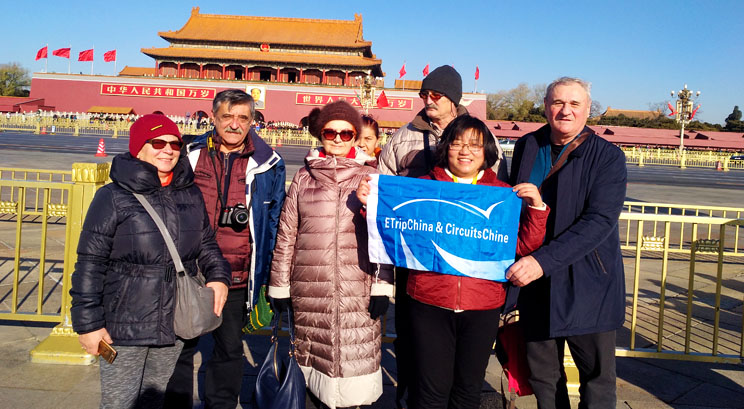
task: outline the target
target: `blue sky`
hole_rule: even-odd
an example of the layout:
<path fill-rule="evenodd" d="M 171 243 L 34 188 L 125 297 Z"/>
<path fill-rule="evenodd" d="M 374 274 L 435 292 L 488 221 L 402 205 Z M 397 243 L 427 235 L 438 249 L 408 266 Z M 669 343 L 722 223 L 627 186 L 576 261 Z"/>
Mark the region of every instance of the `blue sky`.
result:
<path fill-rule="evenodd" d="M 63 2 L 44 0 L 28 4 L 3 0 L 4 16 L 0 31 L 4 39 L 0 52 L 0 63 L 17 62 L 32 72 L 44 70 L 44 60 L 34 61 L 36 50 L 49 44 L 48 71 L 67 72 L 67 60 L 51 56 L 51 50 L 72 45 L 72 72 L 90 73 L 90 63 L 76 62 L 78 52 L 95 46 L 94 73 L 114 75 L 114 64 L 102 62 L 103 52 L 117 48 L 117 71 L 126 65 L 153 67 L 154 61 L 140 52 L 140 48 L 168 45 L 157 35 L 158 31 L 179 30 L 188 19 L 193 6 L 199 6 L 201 13 L 352 20 L 355 12 L 363 14 L 365 39 L 373 42 L 372 50 L 383 62 L 387 86 L 392 86 L 404 61 L 408 72 L 406 79 L 421 79 L 424 66 L 452 65 L 462 74 L 464 90 L 473 91 L 475 65 L 480 67 L 479 91 L 490 92 L 513 88 L 523 82 L 529 85 L 545 84 L 562 75 L 579 76 L 593 83 L 592 97 L 605 107 L 648 110 L 648 104 L 671 100 L 670 90 L 680 90 L 686 83 L 691 90 L 703 92 L 697 101 L 703 105 L 696 118 L 721 124 L 736 104 L 744 108 L 744 83 L 741 77 L 744 60 L 741 44 L 744 33 L 744 1 L 702 1 L 539 1 L 431 1 L 425 2 L 387 1 L 286 1 L 276 2 L 141 1 L 111 2 L 86 1 Z"/>

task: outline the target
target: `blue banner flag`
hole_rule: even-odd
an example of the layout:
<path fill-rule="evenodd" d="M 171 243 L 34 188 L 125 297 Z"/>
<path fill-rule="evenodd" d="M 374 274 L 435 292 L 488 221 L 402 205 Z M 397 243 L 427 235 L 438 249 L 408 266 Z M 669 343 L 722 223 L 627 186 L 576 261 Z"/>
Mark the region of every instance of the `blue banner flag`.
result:
<path fill-rule="evenodd" d="M 518 228 L 522 202 L 510 188 L 474 185 L 381 175 L 372 175 L 367 207 L 368 243 L 370 260 L 376 263 L 391 264 L 412 269 L 479 278 L 495 281 L 505 281 L 506 270 L 514 261 L 516 251 Z"/>

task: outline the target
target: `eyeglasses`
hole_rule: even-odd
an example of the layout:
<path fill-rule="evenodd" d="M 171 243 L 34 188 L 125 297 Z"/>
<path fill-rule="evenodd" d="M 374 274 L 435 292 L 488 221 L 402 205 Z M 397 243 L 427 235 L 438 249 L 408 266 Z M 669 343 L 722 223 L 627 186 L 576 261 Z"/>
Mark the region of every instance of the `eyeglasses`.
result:
<path fill-rule="evenodd" d="M 472 143 L 464 144 L 460 142 L 452 142 L 449 146 L 449 150 L 454 151 L 459 151 L 463 149 L 463 148 L 467 146 L 471 153 L 478 153 L 483 150 L 483 144 L 477 143 Z"/>
<path fill-rule="evenodd" d="M 179 140 L 172 141 L 168 141 L 160 139 L 150 139 L 145 142 L 151 144 L 153 148 L 157 150 L 164 149 L 166 145 L 170 144 L 171 149 L 175 150 L 179 150 L 183 147 L 183 142 Z"/>
<path fill-rule="evenodd" d="M 345 130 L 337 131 L 333 129 L 326 128 L 321 131 L 322 136 L 325 140 L 334 141 L 337 135 L 341 138 L 342 141 L 346 142 L 350 141 L 355 138 L 356 132 L 352 130 Z"/>
<path fill-rule="evenodd" d="M 420 98 L 426 101 L 427 98 L 431 98 L 432 101 L 437 102 L 444 96 L 444 94 L 432 91 L 421 91 L 419 94 Z"/>

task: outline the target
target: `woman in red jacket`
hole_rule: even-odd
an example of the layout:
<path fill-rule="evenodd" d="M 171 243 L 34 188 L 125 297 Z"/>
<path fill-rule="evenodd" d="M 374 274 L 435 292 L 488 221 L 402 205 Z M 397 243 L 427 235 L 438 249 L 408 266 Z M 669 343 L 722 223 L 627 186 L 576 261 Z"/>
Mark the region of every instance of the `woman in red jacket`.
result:
<path fill-rule="evenodd" d="M 477 278 L 442 274 L 435 272 L 411 270 L 407 284 L 407 291 L 413 300 L 410 308 L 416 381 L 412 393 L 412 408 L 479 408 L 480 393 L 497 331 L 500 311 L 505 301 L 505 284 Z M 491 168 L 498 158 L 496 142 L 485 124 L 474 116 L 462 115 L 453 120 L 444 131 L 435 154 L 435 167 L 425 179 L 502 187 L 511 187 L 507 183 L 500 181 Z M 528 255 L 542 244 L 545 233 L 545 225 L 549 211 L 543 202 L 536 186 L 529 183 L 514 185 L 513 190 L 524 202 L 518 233 L 517 256 Z M 362 183 L 358 195 L 364 204 L 370 187 L 368 183 Z"/>

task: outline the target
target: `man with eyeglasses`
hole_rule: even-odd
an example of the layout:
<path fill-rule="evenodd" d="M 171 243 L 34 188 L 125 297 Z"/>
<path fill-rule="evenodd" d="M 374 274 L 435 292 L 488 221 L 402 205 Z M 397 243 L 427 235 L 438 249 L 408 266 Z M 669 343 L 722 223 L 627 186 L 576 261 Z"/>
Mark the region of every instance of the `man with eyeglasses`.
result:
<path fill-rule="evenodd" d="M 412 121 L 398 130 L 383 147 L 378 159 L 378 170 L 381 174 L 418 177 L 428 174 L 434 165 L 433 153 L 446 126 L 457 117 L 468 113 L 467 109 L 459 103 L 462 97 L 462 80 L 460 75 L 452 66 L 444 65 L 435 69 L 423 79 L 419 95 L 424 103 L 424 108 L 418 112 Z M 408 314 L 410 300 L 406 292 L 408 270 L 396 267 L 395 286 L 395 318 L 396 338 L 394 342 L 398 376 L 397 400 L 399 405 L 408 386 L 412 383 L 415 376 L 412 372 L 412 356 L 409 312 Z M 501 181 L 508 181 L 508 174 L 503 151 L 496 140 L 499 158 L 492 167 Z"/>
<path fill-rule="evenodd" d="M 214 349 L 205 373 L 204 398 L 206 408 L 236 408 L 243 375 L 243 355 L 242 330 L 247 313 L 257 303 L 262 286 L 267 284 L 280 213 L 284 201 L 286 172 L 283 159 L 259 137 L 251 125 L 255 114 L 255 100 L 243 90 L 229 89 L 217 94 L 213 102 L 212 111 L 215 128 L 186 144 L 186 153 L 195 174 L 195 183 L 203 194 L 209 221 L 216 233 L 217 242 L 232 271 L 232 280 L 223 314 L 223 322 L 213 333 Z M 191 400 L 193 392 L 193 357 L 198 340 L 187 341 L 170 382 L 166 397 L 166 407 L 192 407 Z"/>

